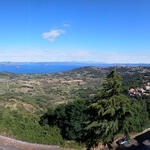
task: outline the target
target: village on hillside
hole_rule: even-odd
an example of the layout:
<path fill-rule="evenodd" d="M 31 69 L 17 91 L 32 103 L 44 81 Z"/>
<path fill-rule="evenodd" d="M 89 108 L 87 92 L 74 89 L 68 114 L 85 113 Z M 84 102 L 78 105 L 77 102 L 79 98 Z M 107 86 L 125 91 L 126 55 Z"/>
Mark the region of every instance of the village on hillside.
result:
<path fill-rule="evenodd" d="M 128 90 L 130 91 L 128 91 L 130 96 L 143 96 L 144 95 L 149 96 L 150 94 L 150 82 L 147 82 L 144 88 L 132 88 Z"/>

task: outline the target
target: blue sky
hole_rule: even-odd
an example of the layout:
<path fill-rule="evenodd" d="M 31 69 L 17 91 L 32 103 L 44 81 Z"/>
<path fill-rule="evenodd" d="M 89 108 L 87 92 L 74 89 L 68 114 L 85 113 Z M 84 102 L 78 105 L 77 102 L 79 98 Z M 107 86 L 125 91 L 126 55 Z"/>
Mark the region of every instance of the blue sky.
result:
<path fill-rule="evenodd" d="M 14 61 L 19 62 L 28 61 L 32 61 L 36 62 L 41 61 L 83 61 L 113 63 L 150 63 L 150 8 L 149 10 L 150 0 L 54 0 L 56 1 L 48 0 L 6 0 L 4 1 L 0 1 L 0 55 L 1 61 Z"/>

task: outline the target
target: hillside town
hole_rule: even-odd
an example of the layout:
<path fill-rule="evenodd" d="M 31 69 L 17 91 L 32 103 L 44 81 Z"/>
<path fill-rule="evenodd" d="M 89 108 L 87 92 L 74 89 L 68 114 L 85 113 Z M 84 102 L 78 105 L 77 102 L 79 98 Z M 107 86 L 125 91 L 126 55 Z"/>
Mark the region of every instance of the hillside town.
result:
<path fill-rule="evenodd" d="M 133 88 L 129 89 L 129 95 L 132 96 L 140 96 L 144 95 L 149 96 L 150 94 L 150 82 L 147 82 L 144 88 Z"/>

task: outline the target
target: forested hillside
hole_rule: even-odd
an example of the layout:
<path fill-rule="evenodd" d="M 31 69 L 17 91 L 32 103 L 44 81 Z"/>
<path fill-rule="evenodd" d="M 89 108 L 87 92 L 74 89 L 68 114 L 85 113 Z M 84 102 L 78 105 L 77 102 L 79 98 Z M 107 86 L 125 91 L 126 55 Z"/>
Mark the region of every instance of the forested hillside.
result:
<path fill-rule="evenodd" d="M 85 68 L 80 68 L 69 71 L 52 74 L 15 74 L 7 72 L 0 72 L 0 118 L 1 122 L 0 127 L 0 134 L 6 135 L 27 141 L 32 142 L 44 143 L 49 144 L 60 144 L 64 146 L 69 146 L 64 139 L 67 135 L 69 139 L 76 139 L 75 135 L 81 130 L 80 126 L 76 134 L 72 133 L 72 134 L 61 133 L 61 130 L 55 122 L 51 127 L 47 123 L 48 119 L 41 127 L 41 117 L 49 110 L 50 114 L 52 114 L 54 109 L 61 104 L 66 104 L 69 102 L 77 101 L 75 105 L 74 103 L 68 105 L 67 108 L 69 113 L 71 107 L 75 109 L 79 103 L 82 111 L 85 104 L 90 102 L 97 93 L 102 89 L 102 85 L 103 81 L 109 73 L 109 72 L 115 68 L 84 67 Z M 129 97 L 128 90 L 132 88 L 144 88 L 150 80 L 150 67 L 116 67 L 117 74 L 121 76 L 122 88 L 122 92 Z M 139 99 L 143 99 L 146 103 L 147 110 L 150 111 L 150 104 L 149 95 L 145 95 L 140 97 L 138 96 L 133 98 Z M 69 145 L 78 147 L 78 144 L 74 143 L 69 144 Z M 79 119 L 84 120 L 84 115 Z M 35 132 L 38 130 L 40 132 Z"/>

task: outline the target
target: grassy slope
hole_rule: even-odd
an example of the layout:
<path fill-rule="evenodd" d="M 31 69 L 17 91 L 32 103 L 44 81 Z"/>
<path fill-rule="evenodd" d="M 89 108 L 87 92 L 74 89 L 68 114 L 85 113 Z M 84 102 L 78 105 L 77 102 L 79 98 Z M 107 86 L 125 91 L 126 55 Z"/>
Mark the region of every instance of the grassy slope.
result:
<path fill-rule="evenodd" d="M 94 94 L 101 86 L 102 81 L 108 72 L 114 68 L 111 68 L 83 67 L 85 68 L 80 68 L 69 71 L 52 74 L 16 74 L 5 72 L 0 72 L 0 131 L 2 134 L 6 134 L 16 138 L 31 142 L 35 142 L 49 144 L 56 144 L 63 143 L 62 137 L 60 135 L 60 130 L 56 127 L 51 128 L 49 127 L 40 127 L 38 121 L 42 113 L 48 109 L 48 108 L 57 104 L 68 102 L 80 97 L 86 98 L 90 95 Z M 135 67 L 137 68 L 129 67 L 117 67 L 118 73 L 122 76 L 123 80 L 123 85 L 127 88 L 131 87 L 142 86 L 148 81 L 150 81 L 150 67 Z"/>

